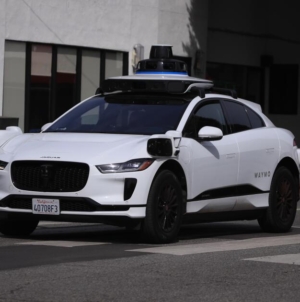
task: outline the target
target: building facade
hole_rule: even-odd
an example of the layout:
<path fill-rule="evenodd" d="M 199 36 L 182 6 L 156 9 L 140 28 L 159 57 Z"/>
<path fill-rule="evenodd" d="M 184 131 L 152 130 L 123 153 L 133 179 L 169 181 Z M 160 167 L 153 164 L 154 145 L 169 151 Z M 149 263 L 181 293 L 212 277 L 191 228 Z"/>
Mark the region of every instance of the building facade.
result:
<path fill-rule="evenodd" d="M 269 1 L 251 0 L 231 0 L 227 1 L 209 0 L 209 6 L 207 54 L 207 65 L 206 74 L 213 78 L 217 84 L 232 86 L 238 91 L 238 95 L 261 104 L 264 112 L 273 122 L 277 126 L 289 129 L 295 134 L 300 144 L 300 80 L 299 75 L 300 55 L 300 38 L 299 34 L 300 24 L 298 13 L 300 5 L 298 1 L 291 1 L 284 3 L 278 0 Z"/>
<path fill-rule="evenodd" d="M 175 56 L 187 62 L 189 66 L 189 73 L 194 76 L 212 79 L 219 86 L 236 89 L 241 97 L 247 98 L 261 104 L 264 111 L 276 125 L 290 129 L 300 138 L 300 130 L 298 126 L 299 83 L 300 44 L 296 29 L 300 27 L 296 14 L 297 10 L 290 6 L 283 9 L 281 1 L 235 0 L 223 1 L 217 0 L 39 0 L 0 0 L 0 114 L 4 117 L 17 117 L 21 128 L 27 132 L 39 131 L 42 125 L 53 120 L 73 105 L 94 94 L 105 78 L 118 75 L 133 74 L 136 60 L 148 57 L 151 45 L 156 44 L 172 44 Z"/>

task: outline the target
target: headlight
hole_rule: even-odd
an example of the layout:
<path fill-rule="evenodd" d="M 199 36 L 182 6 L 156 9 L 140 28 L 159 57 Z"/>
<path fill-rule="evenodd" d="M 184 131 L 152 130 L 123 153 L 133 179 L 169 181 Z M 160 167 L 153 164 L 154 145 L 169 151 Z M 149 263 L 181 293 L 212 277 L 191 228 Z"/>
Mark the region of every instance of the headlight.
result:
<path fill-rule="evenodd" d="M 8 163 L 3 161 L 0 161 L 0 170 L 4 170 Z"/>
<path fill-rule="evenodd" d="M 153 163 L 155 159 L 143 158 L 145 159 L 136 159 L 128 161 L 129 162 L 121 163 L 110 164 L 98 165 L 96 166 L 100 172 L 105 173 L 113 173 L 128 172 L 141 171 L 146 169 Z"/>

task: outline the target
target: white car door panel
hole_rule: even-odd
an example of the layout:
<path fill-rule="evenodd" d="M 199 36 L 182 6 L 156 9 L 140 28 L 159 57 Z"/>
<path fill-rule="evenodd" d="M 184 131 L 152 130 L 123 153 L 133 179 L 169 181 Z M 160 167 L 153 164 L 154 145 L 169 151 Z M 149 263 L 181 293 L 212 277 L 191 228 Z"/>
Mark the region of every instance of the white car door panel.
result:
<path fill-rule="evenodd" d="M 210 203 L 212 204 L 214 199 L 218 199 L 214 203 L 221 203 L 218 207 L 220 211 L 231 210 L 236 202 L 235 191 L 235 187 L 237 183 L 238 163 L 238 148 L 235 139 L 230 135 L 228 136 L 224 136 L 220 141 L 206 142 L 199 142 L 193 139 L 184 138 L 182 142 L 189 146 L 191 154 L 191 158 L 189 170 L 192 174 L 192 181 L 191 188 L 188 195 L 188 209 L 192 210 L 193 208 L 190 203 L 199 200 L 207 200 L 201 204 L 207 208 Z M 216 204 L 213 207 L 216 211 Z"/>
<path fill-rule="evenodd" d="M 181 144 L 190 150 L 190 160 L 188 170 L 191 175 L 190 178 L 192 182 L 189 186 L 187 198 L 188 199 L 187 212 L 201 211 L 210 211 L 210 206 L 216 211 L 229 211 L 234 207 L 236 200 L 236 190 L 238 169 L 239 155 L 237 143 L 235 139 L 232 135 L 227 135 L 227 129 L 222 109 L 220 103 L 215 100 L 210 103 L 206 103 L 197 109 L 188 122 L 185 131 L 189 134 L 194 133 L 194 137 L 183 137 Z M 220 128 L 224 135 L 221 140 L 205 141 L 196 138 L 196 134 L 203 126 L 210 126 Z"/>
<path fill-rule="evenodd" d="M 220 188 L 224 188 L 233 186 L 237 184 L 238 162 L 238 148 L 236 142 L 232 136 L 224 136 L 221 141 L 207 142 L 201 142 L 191 139 L 189 143 L 191 150 L 191 156 L 192 156 L 190 168 L 193 174 L 192 178 L 193 180 L 191 194 L 190 198 L 193 199 L 207 191 L 209 191 Z M 212 198 L 211 194 L 206 197 Z"/>
<path fill-rule="evenodd" d="M 279 145 L 277 136 L 273 128 L 259 128 L 235 134 L 240 152 L 240 165 L 238 177 L 238 185 L 248 184 L 262 191 L 269 191 L 273 174 L 279 159 Z"/>

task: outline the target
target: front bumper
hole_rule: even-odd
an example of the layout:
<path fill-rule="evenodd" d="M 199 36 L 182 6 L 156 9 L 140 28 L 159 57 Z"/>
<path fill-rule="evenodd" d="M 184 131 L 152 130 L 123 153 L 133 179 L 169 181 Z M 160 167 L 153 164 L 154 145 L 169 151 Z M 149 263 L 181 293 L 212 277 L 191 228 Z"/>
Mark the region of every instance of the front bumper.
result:
<path fill-rule="evenodd" d="M 149 191 L 155 174 L 161 163 L 156 160 L 149 168 L 143 171 L 137 172 L 103 174 L 94 166 L 90 166 L 90 173 L 86 185 L 82 190 L 75 192 L 48 192 L 28 191 L 16 188 L 12 182 L 10 174 L 10 163 L 5 170 L 0 171 L 0 211 L 11 213 L 23 213 L 32 214 L 32 198 L 57 199 L 60 201 L 61 216 L 69 215 L 82 216 L 111 216 L 135 218 L 144 218 L 146 205 Z"/>
<path fill-rule="evenodd" d="M 39 215 L 33 214 L 32 207 L 32 199 L 37 198 L 46 199 L 44 198 L 58 199 L 60 203 L 60 213 L 58 216 L 65 217 L 72 216 L 77 217 L 75 216 L 81 217 L 81 221 L 84 221 L 83 217 L 122 217 L 126 217 L 136 219 L 145 217 L 146 205 L 102 205 L 95 201 L 89 198 L 83 197 L 50 196 L 34 195 L 9 195 L 1 200 L 0 201 L 0 212 L 5 213 L 14 213 L 31 214 L 34 216 L 38 216 L 40 220 L 47 218 L 47 220 L 57 220 L 56 215 Z"/>

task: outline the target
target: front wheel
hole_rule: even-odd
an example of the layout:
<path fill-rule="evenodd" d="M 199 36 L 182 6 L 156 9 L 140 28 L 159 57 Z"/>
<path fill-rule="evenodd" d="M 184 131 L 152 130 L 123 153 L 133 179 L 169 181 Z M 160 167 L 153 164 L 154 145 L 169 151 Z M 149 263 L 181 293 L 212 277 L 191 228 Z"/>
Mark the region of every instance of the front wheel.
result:
<path fill-rule="evenodd" d="M 142 232 L 148 241 L 154 243 L 168 243 L 176 240 L 181 224 L 183 212 L 183 196 L 180 184 L 176 176 L 171 171 L 165 170 L 158 174 L 158 175 L 154 180 L 149 193 L 146 209 L 146 216 L 142 225 Z"/>
<path fill-rule="evenodd" d="M 264 231 L 271 232 L 285 232 L 289 231 L 294 221 L 297 209 L 297 202 L 298 190 L 295 179 L 291 173 L 287 168 L 283 167 L 279 167 L 275 172 L 271 185 L 269 197 L 269 207 L 265 212 L 263 216 L 258 219 L 259 224 Z"/>
<path fill-rule="evenodd" d="M 38 220 L 20 220 L 6 219 L 2 219 L 4 220 L 0 220 L 0 232 L 4 235 L 14 237 L 25 237 L 31 234 L 36 228 L 39 222 Z"/>

